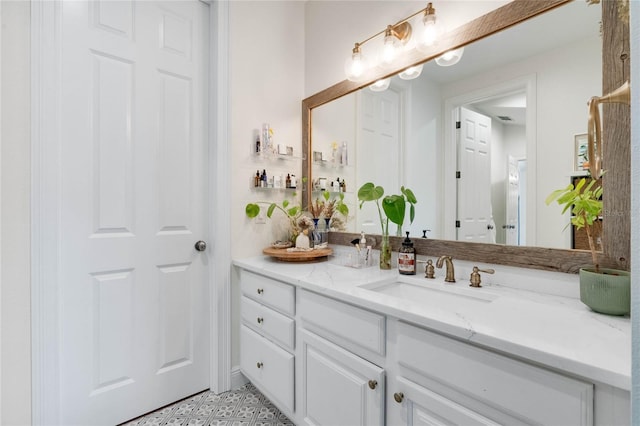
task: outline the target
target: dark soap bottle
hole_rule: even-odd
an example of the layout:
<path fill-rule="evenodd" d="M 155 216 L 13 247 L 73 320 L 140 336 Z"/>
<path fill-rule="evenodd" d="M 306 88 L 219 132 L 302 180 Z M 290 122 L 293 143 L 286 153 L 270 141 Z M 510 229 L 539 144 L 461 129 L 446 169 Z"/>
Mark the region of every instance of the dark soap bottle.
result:
<path fill-rule="evenodd" d="M 409 237 L 409 232 L 406 232 L 407 237 L 403 242 L 398 255 L 398 269 L 400 274 L 409 275 L 416 275 L 416 260 L 415 249 L 413 243 Z"/>

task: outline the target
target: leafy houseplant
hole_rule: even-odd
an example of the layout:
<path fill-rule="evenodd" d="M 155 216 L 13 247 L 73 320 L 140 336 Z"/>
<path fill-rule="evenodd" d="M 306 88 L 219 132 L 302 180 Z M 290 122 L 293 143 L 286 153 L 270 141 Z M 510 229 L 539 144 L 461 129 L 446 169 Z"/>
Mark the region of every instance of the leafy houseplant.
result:
<path fill-rule="evenodd" d="M 266 214 L 268 218 L 271 218 L 275 211 L 279 210 L 286 216 L 289 223 L 290 231 L 289 237 L 292 243 L 295 243 L 295 239 L 301 231 L 300 220 L 305 213 L 299 205 L 293 205 L 286 199 L 280 203 L 259 201 L 247 204 L 244 210 L 248 218 L 256 218 L 260 213 L 261 209 L 260 205 L 268 205 Z M 344 202 L 344 195 L 340 193 L 338 199 L 329 200 L 330 196 L 329 192 L 324 191 L 323 196 L 325 201 L 321 202 L 317 199 L 315 205 L 310 206 L 312 210 L 311 215 L 316 221 L 322 214 L 328 222 L 334 215 L 336 211 L 347 217 L 349 213 L 348 207 Z"/>
<path fill-rule="evenodd" d="M 601 236 L 602 226 L 600 218 L 603 210 L 603 203 L 601 199 L 603 190 L 601 179 L 591 179 L 587 184 L 587 178 L 582 178 L 575 185 L 571 184 L 565 188 L 554 191 L 547 197 L 546 204 L 548 205 L 555 201 L 563 207 L 562 214 L 570 210 L 572 215 L 571 222 L 577 229 L 585 228 L 594 268 L 580 268 L 580 297 L 582 302 L 597 312 L 614 315 L 624 315 L 630 312 L 630 278 L 628 272 L 610 269 L 600 268 L 598 257 L 597 242 Z"/>
<path fill-rule="evenodd" d="M 373 201 L 376 205 L 380 219 L 382 234 L 382 240 L 380 252 L 380 269 L 391 269 L 391 248 L 389 242 L 389 220 L 398 226 L 397 235 L 401 235 L 403 225 L 406 214 L 406 204 L 410 204 L 410 214 L 409 212 L 410 223 L 412 223 L 415 217 L 415 206 L 417 200 L 413 192 L 409 189 L 401 186 L 401 194 L 384 196 L 384 189 L 368 181 L 358 191 L 358 198 L 360 201 L 360 209 L 365 202 Z"/>

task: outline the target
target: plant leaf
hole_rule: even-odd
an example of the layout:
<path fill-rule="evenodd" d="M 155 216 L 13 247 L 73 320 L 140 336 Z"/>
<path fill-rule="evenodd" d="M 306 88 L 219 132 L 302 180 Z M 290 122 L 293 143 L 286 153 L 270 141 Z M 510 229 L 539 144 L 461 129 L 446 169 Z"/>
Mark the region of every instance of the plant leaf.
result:
<path fill-rule="evenodd" d="M 286 209 L 289 205 L 289 201 L 285 199 L 286 200 L 283 200 L 282 204 L 283 208 L 285 208 Z"/>
<path fill-rule="evenodd" d="M 267 217 L 271 219 L 274 209 L 275 211 L 276 205 L 275 203 L 271 203 L 267 211 Z"/>
<path fill-rule="evenodd" d="M 250 203 L 246 205 L 245 210 L 246 215 L 250 218 L 254 218 L 258 216 L 260 211 L 260 207 L 256 204 L 254 203 Z"/>
<path fill-rule="evenodd" d="M 417 202 L 417 200 L 413 191 L 408 188 L 406 188 L 403 186 L 402 188 L 401 186 L 401 191 L 405 196 L 410 204 L 416 204 Z"/>
<path fill-rule="evenodd" d="M 384 189 L 379 186 L 375 186 L 373 183 L 369 182 L 361 186 L 361 187 L 358 191 L 358 199 L 362 201 L 374 201 L 380 199 L 384 194 Z"/>
<path fill-rule="evenodd" d="M 398 195 L 390 195 L 385 197 L 382 201 L 382 206 L 385 213 L 388 219 L 392 222 L 400 226 L 402 225 L 404 220 L 405 214 L 406 205 L 404 196 Z"/>

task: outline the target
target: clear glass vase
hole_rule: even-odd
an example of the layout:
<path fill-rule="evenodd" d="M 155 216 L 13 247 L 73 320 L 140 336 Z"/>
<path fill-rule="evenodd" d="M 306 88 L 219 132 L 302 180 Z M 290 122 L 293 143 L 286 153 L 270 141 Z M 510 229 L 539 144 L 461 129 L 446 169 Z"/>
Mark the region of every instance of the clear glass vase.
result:
<path fill-rule="evenodd" d="M 383 234 L 382 237 L 380 249 L 380 256 L 379 265 L 380 269 L 387 270 L 391 269 L 391 247 L 388 234 Z"/>

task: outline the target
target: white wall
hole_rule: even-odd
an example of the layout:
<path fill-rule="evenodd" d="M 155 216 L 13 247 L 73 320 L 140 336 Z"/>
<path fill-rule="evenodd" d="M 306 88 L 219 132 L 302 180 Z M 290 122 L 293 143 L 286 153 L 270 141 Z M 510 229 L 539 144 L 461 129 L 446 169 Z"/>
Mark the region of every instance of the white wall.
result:
<path fill-rule="evenodd" d="M 252 186 L 252 178 L 258 170 L 266 169 L 268 174 L 281 173 L 293 173 L 301 177 L 301 161 L 263 160 L 255 157 L 253 150 L 256 132 L 263 123 L 269 123 L 274 130 L 276 142 L 292 146 L 296 155 L 301 154 L 301 105 L 304 89 L 304 2 L 278 1 L 231 1 L 229 5 L 229 65 L 230 85 L 229 90 L 230 104 L 231 185 L 229 192 L 231 218 L 232 258 L 260 255 L 262 249 L 281 236 L 274 232 L 273 220 L 267 219 L 267 225 L 260 225 L 245 216 L 245 204 L 262 200 L 281 202 L 285 195 L 285 191 L 273 191 L 255 190 Z M 238 365 L 239 295 L 236 276 L 232 276 L 232 365 Z M 282 217 L 278 211 L 273 218 Z M 299 193 L 295 200 L 300 200 Z M 289 191 L 288 196 L 293 200 Z"/>
<path fill-rule="evenodd" d="M 601 54 L 598 41 L 588 39 L 526 60 L 501 67 L 499 69 L 448 85 L 442 89 L 443 98 L 449 98 L 472 92 L 502 82 L 512 80 L 535 73 L 537 89 L 537 139 L 536 158 L 537 194 L 528 201 L 535 203 L 537 216 L 537 236 L 536 245 L 543 247 L 570 248 L 570 232 L 563 232 L 568 219 L 561 215 L 559 205 L 546 206 L 544 200 L 553 190 L 566 186 L 570 180 L 569 176 L 573 169 L 574 134 L 586 133 L 587 117 L 586 101 L 592 96 L 601 92 Z M 558 240 L 558 235 L 562 235 L 562 239 Z M 564 95 L 558 97 L 558 92 Z"/>
<path fill-rule="evenodd" d="M 31 419 L 30 284 L 30 104 L 30 65 L 29 56 L 30 2 L 2 2 L 1 71 L 2 77 L 1 116 L 1 198 L 1 273 L 0 278 L 2 299 L 0 304 L 2 345 L 1 360 L 1 412 L 0 424 L 15 425 L 30 424 Z"/>

